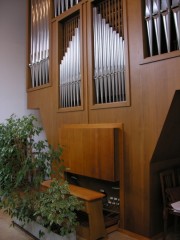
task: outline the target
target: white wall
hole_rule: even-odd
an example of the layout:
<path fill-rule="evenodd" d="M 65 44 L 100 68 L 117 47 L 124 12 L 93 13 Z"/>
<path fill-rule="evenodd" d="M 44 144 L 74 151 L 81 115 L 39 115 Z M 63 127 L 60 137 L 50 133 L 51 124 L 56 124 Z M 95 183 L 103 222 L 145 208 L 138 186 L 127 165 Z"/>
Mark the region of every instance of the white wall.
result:
<path fill-rule="evenodd" d="M 32 110 L 28 110 L 27 107 L 26 82 L 25 75 L 26 53 L 26 0 L 0 0 L 0 122 L 2 122 L 7 118 L 14 112 L 19 118 L 23 115 L 27 115 L 31 113 L 35 114 L 39 120 L 39 111 Z"/>

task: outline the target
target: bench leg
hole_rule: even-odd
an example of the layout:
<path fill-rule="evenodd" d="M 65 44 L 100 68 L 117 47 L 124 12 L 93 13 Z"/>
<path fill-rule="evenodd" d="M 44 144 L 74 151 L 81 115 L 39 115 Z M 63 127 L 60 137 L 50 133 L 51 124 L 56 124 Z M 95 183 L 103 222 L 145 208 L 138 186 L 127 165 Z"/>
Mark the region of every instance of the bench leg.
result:
<path fill-rule="evenodd" d="M 102 200 L 100 199 L 93 201 L 87 203 L 88 214 L 89 220 L 89 231 L 90 233 L 89 240 L 95 240 L 101 238 L 107 239 L 107 235 L 104 222 L 104 219 L 102 205 Z"/>

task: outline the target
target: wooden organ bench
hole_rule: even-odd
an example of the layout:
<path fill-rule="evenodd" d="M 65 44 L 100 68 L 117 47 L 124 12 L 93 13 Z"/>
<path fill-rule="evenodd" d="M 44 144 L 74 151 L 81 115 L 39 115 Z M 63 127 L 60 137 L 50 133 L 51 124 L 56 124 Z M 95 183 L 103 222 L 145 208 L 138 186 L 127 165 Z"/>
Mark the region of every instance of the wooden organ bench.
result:
<path fill-rule="evenodd" d="M 77 230 L 77 234 L 81 237 L 88 240 L 95 240 L 101 238 L 106 238 L 106 231 L 105 227 L 103 214 L 102 199 L 104 196 L 104 194 L 91 190 L 74 185 L 70 184 L 69 186 L 70 192 L 73 195 L 84 201 L 84 208 L 82 211 L 86 213 L 88 217 L 88 225 L 86 226 L 80 224 L 80 225 Z M 50 187 L 52 180 L 46 180 L 48 181 L 44 181 L 41 185 L 42 190 L 45 190 Z"/>

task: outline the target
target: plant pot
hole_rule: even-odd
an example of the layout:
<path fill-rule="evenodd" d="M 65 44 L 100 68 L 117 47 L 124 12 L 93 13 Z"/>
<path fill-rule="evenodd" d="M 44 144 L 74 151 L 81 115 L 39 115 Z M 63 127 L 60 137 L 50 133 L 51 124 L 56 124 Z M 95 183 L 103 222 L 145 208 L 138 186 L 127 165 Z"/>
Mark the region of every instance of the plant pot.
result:
<path fill-rule="evenodd" d="M 61 236 L 55 233 L 50 231 L 50 232 L 44 227 L 38 223 L 34 221 L 32 221 L 28 223 L 24 224 L 24 223 L 15 218 L 13 218 L 13 222 L 24 229 L 26 231 L 37 238 L 37 239 L 44 240 L 76 240 L 76 234 L 75 232 L 64 236 Z M 43 232 L 44 234 L 40 239 L 39 237 L 39 231 Z"/>

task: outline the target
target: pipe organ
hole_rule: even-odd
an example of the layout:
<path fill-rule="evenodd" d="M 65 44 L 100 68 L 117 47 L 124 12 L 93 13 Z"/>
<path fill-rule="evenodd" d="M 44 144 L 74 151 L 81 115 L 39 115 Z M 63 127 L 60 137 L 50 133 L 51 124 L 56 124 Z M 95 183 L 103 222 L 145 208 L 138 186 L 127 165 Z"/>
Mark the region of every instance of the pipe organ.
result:
<path fill-rule="evenodd" d="M 178 0 L 146 0 L 145 3 L 145 17 L 147 33 L 149 56 L 158 55 L 164 53 L 169 52 L 180 49 L 180 1 Z"/>
<path fill-rule="evenodd" d="M 58 109 L 70 109 L 83 106 L 84 88 L 84 83 L 88 86 L 92 85 L 92 91 L 88 93 L 88 97 L 92 99 L 93 105 L 101 106 L 105 104 L 114 103 L 118 103 L 124 106 L 129 104 L 128 84 L 127 47 L 124 31 L 123 8 L 123 0 L 104 0 L 100 1 L 70 0 L 30 0 L 30 51 L 29 55 L 30 61 L 29 65 L 31 82 L 27 84 L 31 89 L 39 87 L 44 87 L 47 83 L 51 83 L 51 77 L 49 74 L 49 66 L 51 66 L 53 55 L 49 56 L 51 48 L 50 43 L 51 38 L 50 31 L 51 22 L 56 21 L 59 29 L 57 34 L 58 40 L 58 71 L 57 75 L 58 81 Z M 90 18 L 86 20 L 88 11 L 90 14 Z M 87 70 L 84 70 L 84 65 L 86 61 Z M 88 78 L 86 81 L 84 75 L 87 73 Z M 90 45 L 91 53 L 87 51 Z M 90 37 L 86 36 L 90 31 Z M 88 53 L 85 60 L 85 52 Z M 88 25 L 86 30 L 85 24 Z M 86 4 L 87 8 L 84 7 Z"/>
<path fill-rule="evenodd" d="M 30 47 L 30 61 L 29 65 L 31 72 L 31 84 L 32 88 L 40 86 L 48 83 L 49 81 L 49 30 L 50 8 L 50 0 L 31 0 L 31 31 L 30 36 L 31 34 Z"/>
<path fill-rule="evenodd" d="M 27 11 L 28 26 L 27 55 L 27 108 L 32 109 L 40 109 L 45 130 L 49 142 L 56 146 L 60 143 L 57 130 L 65 124 L 80 124 L 117 123 L 121 120 L 125 127 L 126 146 L 124 149 L 125 159 L 118 157 L 118 139 L 111 145 L 117 135 L 117 130 L 104 130 L 109 135 L 105 146 L 100 140 L 96 145 L 94 140 L 89 143 L 90 137 L 81 140 L 80 129 L 74 131 L 74 136 L 78 137 L 73 141 L 72 133 L 64 133 L 63 139 L 67 139 L 68 143 L 74 144 L 74 150 L 67 161 L 71 168 L 67 174 L 72 182 L 84 187 L 97 187 L 99 181 L 107 182 L 111 185 L 106 190 L 106 185 L 98 186 L 97 190 L 104 190 L 107 196 L 104 206 L 112 210 L 115 204 L 119 204 L 117 212 L 119 218 L 118 227 L 150 238 L 162 231 L 161 221 L 162 217 L 160 199 L 158 192 L 159 188 L 157 182 L 157 166 L 161 167 L 157 159 L 151 158 L 172 98 L 175 91 L 180 88 L 179 76 L 180 72 L 179 66 L 180 62 L 179 15 L 179 0 L 146 0 L 142 1 L 114 0 L 27 0 L 28 6 Z M 88 152 L 89 146 L 98 146 L 96 150 L 89 151 L 89 160 L 85 157 L 77 157 L 76 153 L 83 153 L 84 143 Z M 110 191 L 112 180 L 119 184 L 112 186 L 119 187 L 118 192 Z M 163 158 L 162 163 L 164 167 L 170 166 L 167 158 Z M 116 170 L 115 175 L 109 176 L 110 168 Z M 78 141 L 81 141 L 82 149 L 77 150 Z M 115 149 L 107 159 L 110 147 Z M 96 157 L 95 153 L 99 153 L 100 148 L 102 155 L 99 163 L 100 156 Z M 151 214 L 149 206 L 154 206 L 155 211 Z M 78 161 L 78 165 L 75 161 L 70 161 L 74 156 Z M 98 180 L 92 183 L 89 178 Z M 137 214 L 139 214 L 140 220 L 136 221 Z M 133 77 L 129 85 L 129 76 Z M 161 112 L 157 111 L 157 107 L 161 107 Z M 115 178 L 119 170 L 119 179 Z M 114 200 L 120 198 L 120 204 Z M 108 159 L 114 160 L 112 165 Z M 116 167 L 117 159 L 120 166 Z M 88 136 L 92 136 L 92 129 Z M 130 104 L 130 92 L 132 99 Z M 87 185 L 85 186 L 85 177 Z M 45 66 L 49 65 L 49 69 Z"/>

